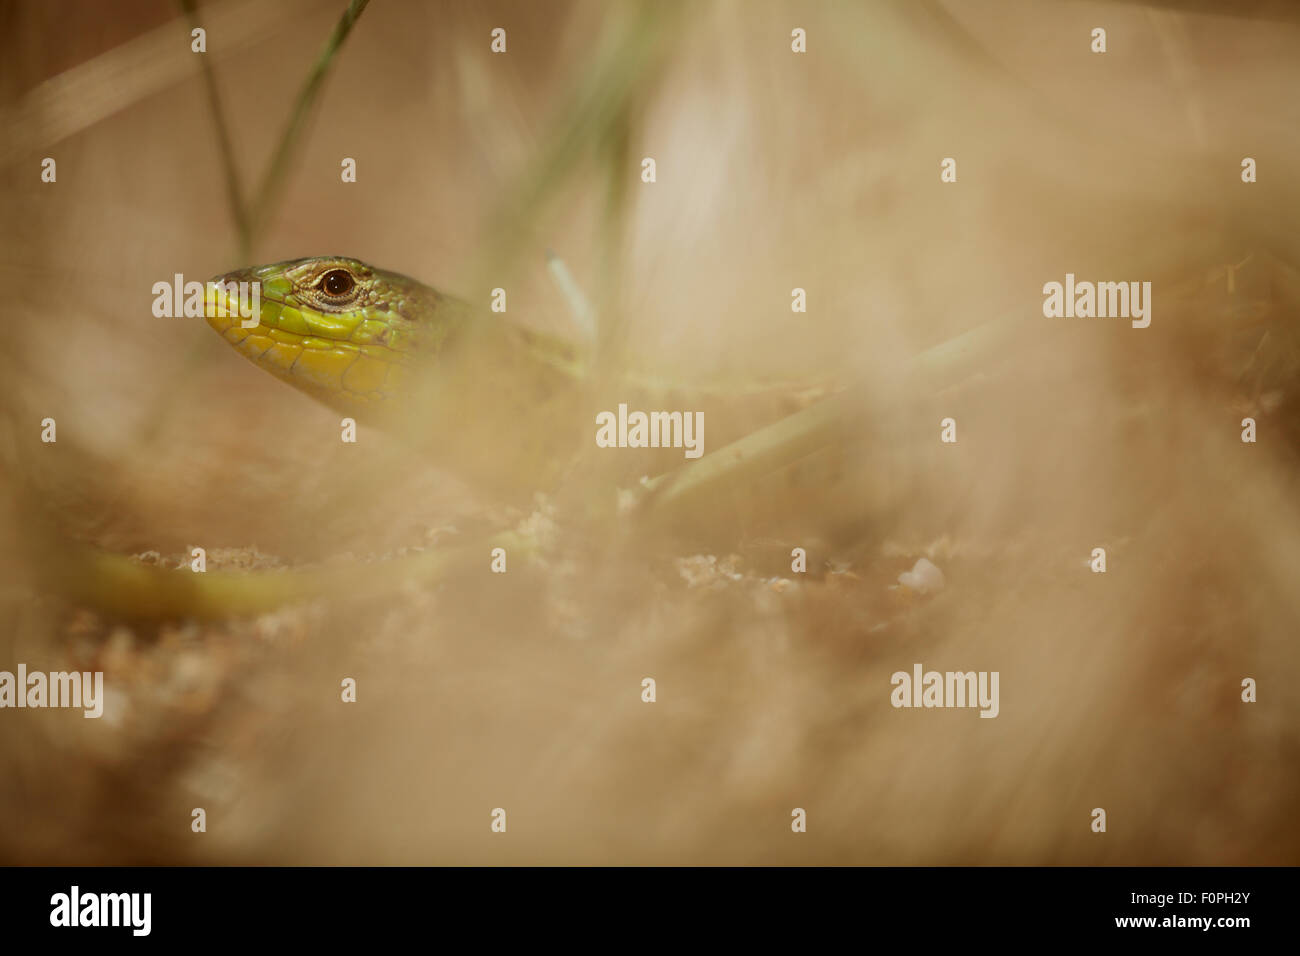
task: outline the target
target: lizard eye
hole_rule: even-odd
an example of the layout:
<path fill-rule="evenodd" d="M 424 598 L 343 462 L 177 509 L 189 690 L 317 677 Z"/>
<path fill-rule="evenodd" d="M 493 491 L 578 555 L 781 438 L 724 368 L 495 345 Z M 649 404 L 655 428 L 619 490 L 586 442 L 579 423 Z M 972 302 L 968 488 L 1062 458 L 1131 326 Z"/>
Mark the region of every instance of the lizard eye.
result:
<path fill-rule="evenodd" d="M 342 296 L 352 291 L 356 284 L 355 280 L 347 270 L 341 269 L 335 269 L 324 274 L 316 285 L 328 296 Z"/>

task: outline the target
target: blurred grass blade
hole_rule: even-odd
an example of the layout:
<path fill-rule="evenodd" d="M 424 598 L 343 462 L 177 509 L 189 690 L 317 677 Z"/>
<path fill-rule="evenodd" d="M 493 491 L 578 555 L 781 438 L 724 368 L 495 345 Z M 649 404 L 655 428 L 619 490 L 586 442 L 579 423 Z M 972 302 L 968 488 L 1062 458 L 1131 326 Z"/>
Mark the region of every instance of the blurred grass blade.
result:
<path fill-rule="evenodd" d="M 48 79 L 31 89 L 16 107 L 0 113 L 5 135 L 0 141 L 0 164 L 5 165 L 20 161 L 36 151 L 44 151 L 116 113 L 193 75 L 200 67 L 185 35 L 179 35 L 173 20 Z M 202 21 L 209 34 L 223 39 L 203 56 L 224 57 L 272 37 L 285 27 L 309 15 L 318 0 L 288 0 L 273 4 L 244 0 L 204 7 Z"/>
<path fill-rule="evenodd" d="M 368 4 L 370 0 L 352 0 L 336 25 L 310 72 L 294 106 L 267 171 L 257 192 L 250 210 L 250 246 L 270 218 L 282 191 L 283 181 L 287 175 L 291 158 L 325 78 L 335 57 L 357 20 Z"/>
<path fill-rule="evenodd" d="M 250 252 L 250 237 L 247 209 L 244 201 L 230 133 L 215 76 L 215 72 L 207 56 L 202 56 L 201 61 L 202 72 L 225 175 L 227 194 L 235 227 L 238 235 L 241 258 L 246 258 Z M 200 25 L 195 0 L 179 0 L 180 6 L 187 16 L 192 30 Z"/>

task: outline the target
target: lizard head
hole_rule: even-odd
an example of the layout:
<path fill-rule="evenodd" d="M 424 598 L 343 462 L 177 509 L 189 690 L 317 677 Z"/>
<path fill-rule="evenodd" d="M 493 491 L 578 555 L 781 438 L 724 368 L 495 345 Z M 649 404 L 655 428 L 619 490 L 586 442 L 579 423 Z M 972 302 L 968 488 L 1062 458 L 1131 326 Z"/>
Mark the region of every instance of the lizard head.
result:
<path fill-rule="evenodd" d="M 208 283 L 205 315 L 210 326 L 241 353 L 268 372 L 332 406 L 348 410 L 386 404 L 401 394 L 411 366 L 423 355 L 434 354 L 453 331 L 462 312 L 455 301 L 406 276 L 379 270 L 353 258 L 331 256 L 294 260 L 240 270 L 217 277 Z"/>

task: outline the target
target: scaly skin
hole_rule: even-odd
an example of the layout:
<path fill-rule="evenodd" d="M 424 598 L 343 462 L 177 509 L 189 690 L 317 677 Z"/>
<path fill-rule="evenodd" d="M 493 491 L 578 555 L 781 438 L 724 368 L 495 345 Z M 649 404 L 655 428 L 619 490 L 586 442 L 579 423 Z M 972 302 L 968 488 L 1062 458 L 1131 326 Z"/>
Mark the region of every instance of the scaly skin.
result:
<path fill-rule="evenodd" d="M 572 349 L 558 339 L 532 332 L 400 274 L 379 270 L 355 259 L 331 256 L 294 260 L 233 272 L 214 279 L 207 287 L 207 322 L 248 359 L 283 381 L 359 421 L 398 431 L 435 453 L 445 465 L 473 481 L 519 491 L 532 482 L 539 488 L 554 480 L 576 444 L 565 423 L 573 422 L 572 403 L 580 399 L 580 363 Z M 258 326 L 243 329 L 236 303 L 225 286 L 242 282 L 260 283 Z"/>
<path fill-rule="evenodd" d="M 373 268 L 357 260 L 340 257 L 317 257 L 273 264 L 235 272 L 216 278 L 213 283 L 260 282 L 261 300 L 258 327 L 245 329 L 229 300 L 224 309 L 210 308 L 223 293 L 209 284 L 208 323 L 244 356 L 285 382 L 342 411 L 368 413 L 403 400 L 410 390 L 413 369 L 423 357 L 435 355 L 463 328 L 470 315 L 469 306 L 407 277 Z"/>

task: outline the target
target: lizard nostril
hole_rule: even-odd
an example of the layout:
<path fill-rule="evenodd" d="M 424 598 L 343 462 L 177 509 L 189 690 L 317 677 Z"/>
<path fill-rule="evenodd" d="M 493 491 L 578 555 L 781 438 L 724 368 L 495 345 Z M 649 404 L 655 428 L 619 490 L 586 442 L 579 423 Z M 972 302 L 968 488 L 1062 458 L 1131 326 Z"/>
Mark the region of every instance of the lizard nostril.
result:
<path fill-rule="evenodd" d="M 232 286 L 238 287 L 241 282 L 250 285 L 259 280 L 257 270 L 248 268 L 231 271 L 215 278 L 210 281 L 223 287 Z"/>

